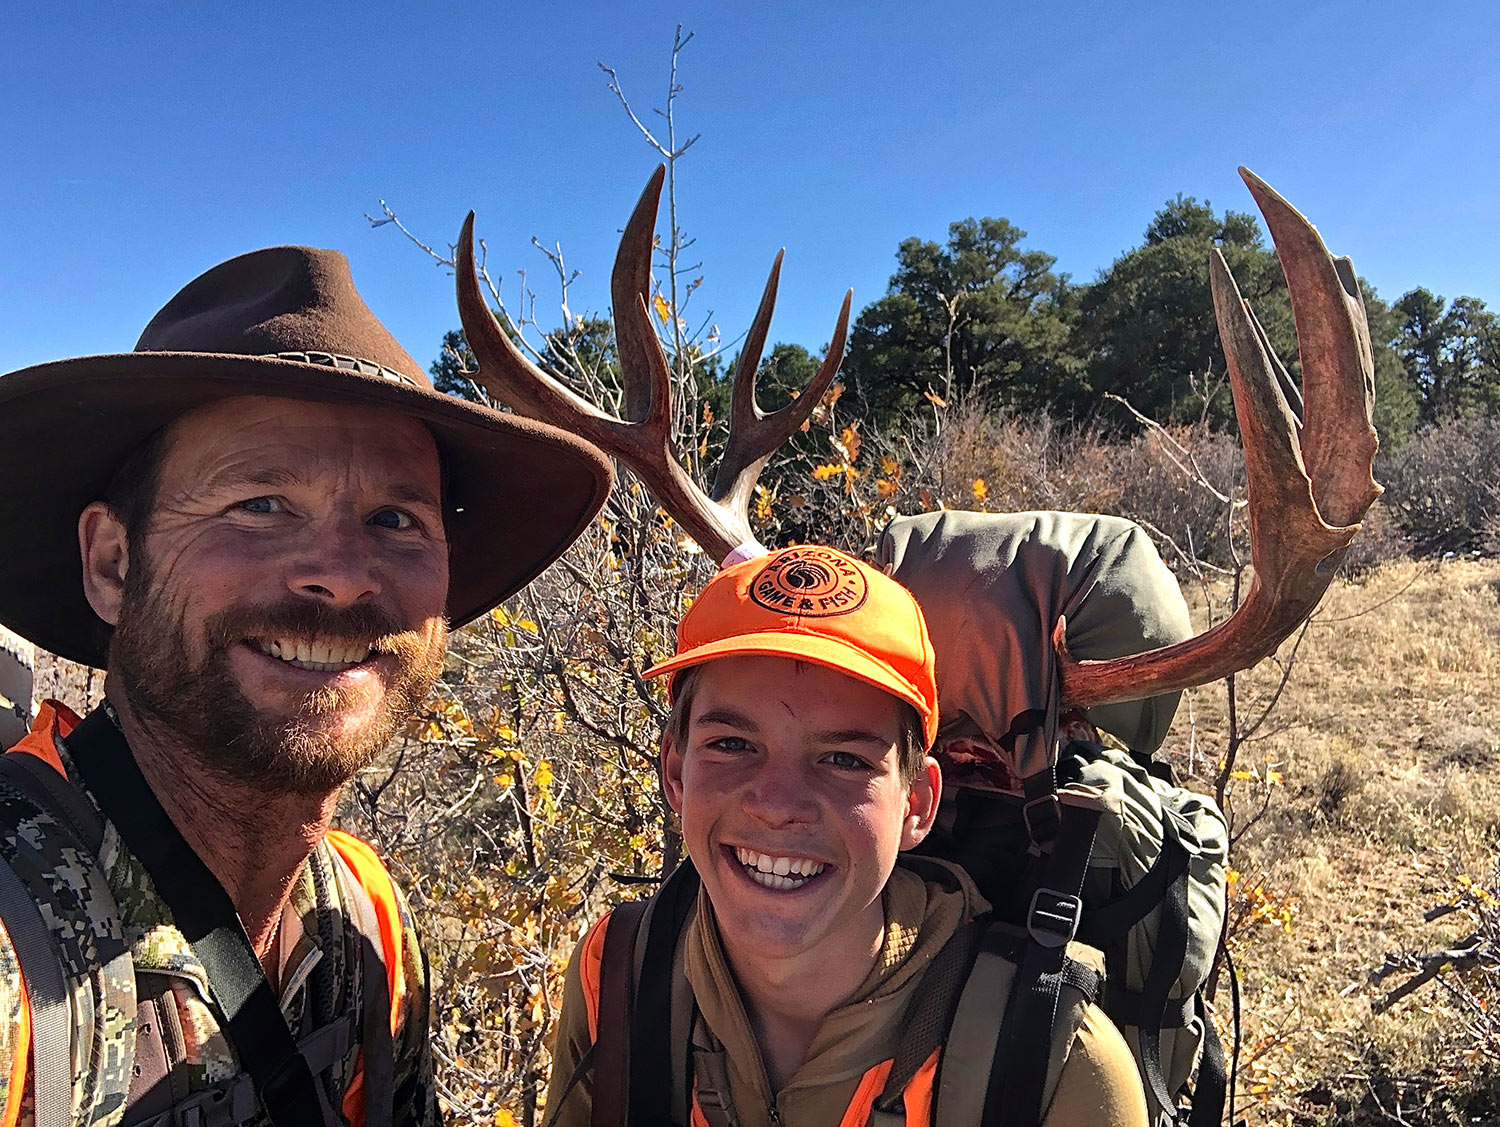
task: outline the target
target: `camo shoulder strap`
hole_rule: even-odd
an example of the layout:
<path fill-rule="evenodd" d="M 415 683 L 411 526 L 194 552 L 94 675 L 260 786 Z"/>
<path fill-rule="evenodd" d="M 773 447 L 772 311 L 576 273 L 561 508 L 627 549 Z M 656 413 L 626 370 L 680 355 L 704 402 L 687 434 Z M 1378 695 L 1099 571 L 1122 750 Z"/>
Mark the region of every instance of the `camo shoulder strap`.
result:
<path fill-rule="evenodd" d="M 11 958 L 0 960 L 7 979 L 2 988 L 28 1010 L 35 1127 L 70 1127 L 74 1123 L 114 1127 L 123 1117 L 132 1075 L 136 992 L 134 968 L 116 904 L 98 860 L 105 828 L 95 809 L 48 764 L 31 754 L 0 754 L 0 921 L 10 942 Z M 0 1122 L 14 1122 L 14 1113 L 7 1105 Z M 13 1043 L 11 1052 L 24 1055 L 28 1046 Z"/>

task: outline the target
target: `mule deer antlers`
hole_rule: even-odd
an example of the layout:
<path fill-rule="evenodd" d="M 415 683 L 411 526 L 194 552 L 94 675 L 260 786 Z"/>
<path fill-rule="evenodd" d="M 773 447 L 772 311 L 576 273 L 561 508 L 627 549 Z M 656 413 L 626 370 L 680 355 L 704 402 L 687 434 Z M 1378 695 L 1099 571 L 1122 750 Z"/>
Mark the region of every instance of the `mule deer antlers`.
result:
<path fill-rule="evenodd" d="M 457 249 L 457 291 L 459 310 L 467 341 L 480 366 L 475 378 L 492 395 L 522 415 L 569 429 L 623 460 L 653 490 L 661 504 L 702 548 L 722 561 L 738 551 L 758 552 L 749 523 L 748 505 L 757 477 L 774 451 L 808 419 L 836 375 L 845 346 L 852 291 L 845 296 L 830 347 L 817 375 L 799 397 L 769 416 L 760 411 L 755 398 L 756 377 L 776 296 L 783 253 L 778 253 L 734 374 L 729 439 L 710 494 L 704 494 L 673 453 L 671 388 L 669 362 L 651 326 L 649 308 L 654 225 L 666 168 L 660 165 L 647 184 L 622 235 L 611 280 L 614 324 L 625 394 L 624 419 L 603 412 L 530 362 L 496 321 L 485 302 L 474 267 L 472 211 L 464 223 Z"/>
<path fill-rule="evenodd" d="M 1209 266 L 1215 308 L 1226 355 L 1247 470 L 1253 579 L 1247 598 L 1230 618 L 1201 635 L 1152 652 L 1102 661 L 1074 661 L 1067 653 L 1063 620 L 1054 629 L 1064 704 L 1078 706 L 1142 698 L 1215 680 L 1247 667 L 1271 653 L 1316 608 L 1370 506 L 1382 491 L 1371 475 L 1378 440 L 1372 422 L 1374 366 L 1364 308 L 1350 259 L 1331 257 L 1313 225 L 1257 176 L 1239 169 L 1266 220 L 1288 283 L 1302 363 L 1302 402 L 1294 407 L 1284 389 L 1297 394 L 1219 251 L 1213 251 Z"/>

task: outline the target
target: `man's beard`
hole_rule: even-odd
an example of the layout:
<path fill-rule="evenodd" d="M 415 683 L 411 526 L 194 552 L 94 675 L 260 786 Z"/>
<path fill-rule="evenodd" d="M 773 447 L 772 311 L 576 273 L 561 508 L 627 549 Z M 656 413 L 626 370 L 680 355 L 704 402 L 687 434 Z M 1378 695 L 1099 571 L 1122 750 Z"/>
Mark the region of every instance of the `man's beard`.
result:
<path fill-rule="evenodd" d="M 208 619 L 202 630 L 203 661 L 194 666 L 182 617 L 139 558 L 127 574 L 119 619 L 110 645 L 110 666 L 132 708 L 148 723 L 165 729 L 182 748 L 223 779 L 270 793 L 316 796 L 335 791 L 372 761 L 427 696 L 443 668 L 447 632 L 445 621 L 433 632 L 405 630 L 390 612 L 371 606 L 333 608 L 308 599 L 290 599 L 274 605 L 232 608 Z M 310 693 L 293 714 L 264 713 L 246 698 L 229 666 L 229 648 L 247 639 L 315 638 L 372 646 L 374 654 L 395 658 L 395 670 L 373 719 L 349 734 L 329 732 L 319 723 L 364 703 L 362 692 L 329 688 Z"/>

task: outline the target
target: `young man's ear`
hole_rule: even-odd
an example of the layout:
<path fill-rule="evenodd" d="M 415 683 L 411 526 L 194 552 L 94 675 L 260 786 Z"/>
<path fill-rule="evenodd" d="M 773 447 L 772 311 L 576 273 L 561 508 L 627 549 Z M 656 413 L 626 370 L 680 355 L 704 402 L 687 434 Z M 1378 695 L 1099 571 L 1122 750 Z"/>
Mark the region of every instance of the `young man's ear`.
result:
<path fill-rule="evenodd" d="M 929 755 L 925 757 L 915 778 L 909 787 L 907 812 L 903 825 L 901 850 L 910 849 L 920 843 L 929 833 L 937 815 L 942 786 L 941 769 L 936 759 Z"/>
<path fill-rule="evenodd" d="M 681 814 L 682 806 L 682 757 L 669 733 L 664 731 L 661 738 L 661 774 L 663 791 L 670 807 L 676 813 Z"/>
<path fill-rule="evenodd" d="M 87 506 L 79 516 L 78 533 L 86 598 L 95 612 L 103 621 L 112 626 L 118 623 L 126 576 L 129 565 L 128 540 L 125 527 L 105 502 L 95 501 Z"/>

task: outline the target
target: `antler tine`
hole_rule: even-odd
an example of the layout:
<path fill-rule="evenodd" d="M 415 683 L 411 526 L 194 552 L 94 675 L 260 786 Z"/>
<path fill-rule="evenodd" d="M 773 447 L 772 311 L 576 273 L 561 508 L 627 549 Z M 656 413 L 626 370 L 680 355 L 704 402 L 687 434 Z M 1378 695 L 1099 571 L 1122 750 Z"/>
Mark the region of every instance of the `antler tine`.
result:
<path fill-rule="evenodd" d="M 457 298 L 466 340 L 480 364 L 475 378 L 494 396 L 524 416 L 572 430 L 628 464 L 695 541 L 721 557 L 750 538 L 748 527 L 737 525 L 731 514 L 710 502 L 671 455 L 670 400 L 665 358 L 654 338 L 644 300 L 638 295 L 616 314 L 617 338 L 621 345 L 621 364 L 627 380 L 650 389 L 655 381 L 662 393 L 652 395 L 644 420 L 627 422 L 601 411 L 531 363 L 498 324 L 486 305 L 474 268 L 471 211 L 463 226 L 457 250 Z M 650 336 L 651 349 L 638 348 L 637 343 Z"/>
<path fill-rule="evenodd" d="M 776 254 L 759 304 L 738 359 L 733 377 L 730 426 L 732 446 L 734 436 L 754 425 L 763 416 L 756 401 L 756 386 L 758 373 L 779 288 L 779 278 L 786 248 L 781 248 Z M 725 463 L 721 462 L 720 471 L 722 475 Z"/>
<path fill-rule="evenodd" d="M 469 212 L 464 222 L 456 250 L 456 280 L 457 302 L 466 340 L 479 362 L 478 381 L 495 397 L 526 417 L 572 427 L 595 442 L 607 432 L 608 416 L 530 362 L 495 320 L 484 298 L 474 266 L 473 239 L 474 211 Z"/>
<path fill-rule="evenodd" d="M 625 395 L 624 419 L 606 414 L 530 362 L 498 324 L 486 305 L 474 267 L 472 211 L 464 223 L 457 250 L 457 296 L 466 339 L 480 366 L 475 378 L 495 397 L 523 415 L 572 430 L 628 464 L 689 536 L 718 561 L 759 549 L 749 527 L 748 498 L 756 476 L 774 449 L 789 437 L 811 413 L 837 372 L 844 350 L 852 294 L 846 295 L 830 351 L 803 398 L 765 418 L 754 405 L 754 377 L 768 329 L 781 259 L 779 254 L 736 375 L 731 434 L 726 461 L 736 467 L 728 478 L 722 466 L 718 478 L 730 483 L 723 502 L 700 489 L 677 459 L 673 450 L 670 364 L 650 320 L 651 266 L 655 220 L 666 169 L 659 165 L 648 182 L 622 234 L 611 279 L 615 331 Z"/>
<path fill-rule="evenodd" d="M 1283 389 L 1286 374 L 1217 249 L 1210 256 L 1210 278 L 1245 454 L 1250 510 L 1251 551 L 1254 573 L 1248 596 L 1230 619 L 1186 642 L 1147 653 L 1103 661 L 1077 662 L 1067 654 L 1065 620 L 1054 628 L 1054 644 L 1061 659 L 1062 701 L 1071 706 L 1141 698 L 1214 680 L 1249 666 L 1269 654 L 1316 608 L 1363 516 L 1381 490 L 1370 474 L 1377 441 L 1370 420 L 1373 398 L 1373 358 L 1351 266 L 1334 262 L 1311 224 L 1258 179 L 1242 170 L 1267 219 L 1288 281 L 1301 350 L 1304 388 L 1301 419 Z"/>
<path fill-rule="evenodd" d="M 1349 259 L 1333 259 L 1312 224 L 1259 177 L 1243 167 L 1239 170 L 1267 221 L 1287 279 L 1302 360 L 1306 426 L 1304 453 L 1319 509 L 1336 525 L 1356 523 L 1382 491 L 1370 472 L 1378 440 L 1373 424 L 1374 366 L 1365 311 Z"/>
<path fill-rule="evenodd" d="M 620 312 L 632 309 L 638 298 L 649 301 L 651 294 L 651 272 L 655 222 L 667 167 L 663 164 L 658 166 L 646 185 L 623 231 L 611 276 L 611 294 L 618 349 L 623 354 L 646 355 L 659 346 L 648 317 L 642 326 L 633 316 Z M 621 368 L 625 383 L 624 418 L 633 421 L 643 420 L 651 410 L 653 399 L 653 383 L 635 377 L 646 374 L 633 365 Z"/>
<path fill-rule="evenodd" d="M 775 258 L 762 298 L 734 373 L 729 438 L 712 486 L 712 498 L 737 510 L 746 511 L 757 478 L 772 454 L 802 426 L 819 404 L 842 364 L 853 292 L 847 290 L 828 351 L 816 375 L 800 395 L 767 417 L 756 403 L 756 385 L 759 366 L 774 306 L 784 254 L 784 248 Z"/>

